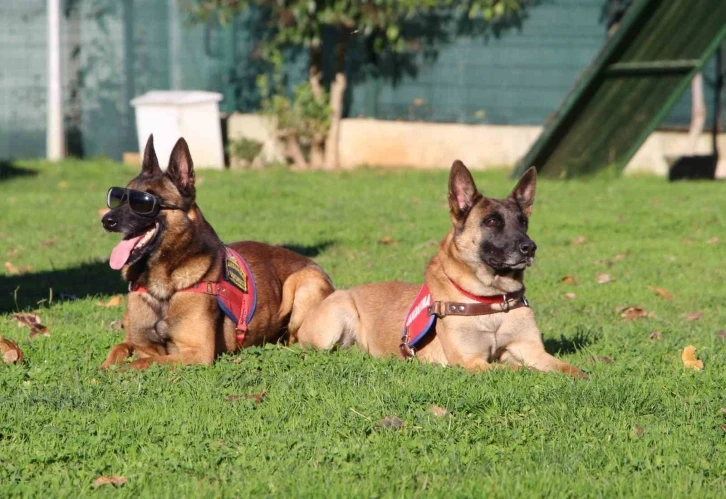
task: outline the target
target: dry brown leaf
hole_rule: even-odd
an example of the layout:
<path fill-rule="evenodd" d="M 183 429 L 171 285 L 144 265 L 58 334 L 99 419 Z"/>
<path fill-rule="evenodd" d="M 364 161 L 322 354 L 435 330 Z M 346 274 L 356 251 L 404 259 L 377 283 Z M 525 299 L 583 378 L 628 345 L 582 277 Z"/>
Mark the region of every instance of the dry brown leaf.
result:
<path fill-rule="evenodd" d="M 648 289 L 656 293 L 668 301 L 671 301 L 673 297 L 671 293 L 666 290 L 662 288 L 648 285 Z"/>
<path fill-rule="evenodd" d="M 577 281 L 575 277 L 571 275 L 567 275 L 561 279 L 561 283 L 566 284 L 577 284 Z"/>
<path fill-rule="evenodd" d="M 643 436 L 645 432 L 643 428 L 638 425 L 634 425 L 633 428 L 633 430 L 636 436 L 640 438 L 641 437 Z"/>
<path fill-rule="evenodd" d="M 649 335 L 649 339 L 653 341 L 659 341 L 663 339 L 663 336 L 660 330 L 653 330 Z"/>
<path fill-rule="evenodd" d="M 394 246 L 398 244 L 396 241 L 394 241 L 390 235 L 388 235 L 378 240 L 378 243 L 386 245 L 389 245 Z"/>
<path fill-rule="evenodd" d="M 5 339 L 0 335 L 0 353 L 2 357 L 4 363 L 12 364 L 15 363 L 19 364 L 23 362 L 24 358 L 22 352 L 14 341 Z"/>
<path fill-rule="evenodd" d="M 105 303 L 100 301 L 96 303 L 98 306 L 107 307 L 116 307 L 122 305 L 123 301 L 123 297 L 120 295 L 118 295 L 113 297 L 106 302 Z"/>
<path fill-rule="evenodd" d="M 565 293 L 565 297 L 570 300 L 575 300 L 576 298 L 576 294 L 574 293 Z"/>
<path fill-rule="evenodd" d="M 725 424 L 721 426 L 721 428 L 725 433 L 726 431 L 726 424 Z"/>
<path fill-rule="evenodd" d="M 696 311 L 698 312 L 691 312 L 682 314 L 682 317 L 690 321 L 696 321 L 702 319 L 703 315 L 704 314 L 700 311 Z"/>
<path fill-rule="evenodd" d="M 112 485 L 115 487 L 119 487 L 124 485 L 127 481 L 125 477 L 121 476 L 100 476 L 94 480 L 92 484 L 95 488 L 105 485 Z"/>
<path fill-rule="evenodd" d="M 50 334 L 46 326 L 42 324 L 42 320 L 37 314 L 25 313 L 13 313 L 13 318 L 17 323 L 18 327 L 27 327 L 30 329 L 29 338 L 32 339 L 39 335 L 50 336 Z"/>
<path fill-rule="evenodd" d="M 233 402 L 240 399 L 248 399 L 255 400 L 256 404 L 260 404 L 265 396 L 266 392 L 264 389 L 262 392 L 256 394 L 244 395 L 230 395 L 225 398 L 229 402 Z"/>
<path fill-rule="evenodd" d="M 50 247 L 55 245 L 57 241 L 55 238 L 51 238 L 41 242 L 40 245 L 42 247 Z"/>
<path fill-rule="evenodd" d="M 703 369 L 703 362 L 697 358 L 695 354 L 696 350 L 695 346 L 689 345 L 683 349 L 681 356 L 684 367 L 700 371 Z"/>
<path fill-rule="evenodd" d="M 719 242 L 719 238 L 715 236 L 707 240 L 707 244 L 716 244 Z"/>
<path fill-rule="evenodd" d="M 717 337 L 722 340 L 726 340 L 726 330 L 721 330 L 717 332 Z"/>
<path fill-rule="evenodd" d="M 620 312 L 622 318 L 628 320 L 632 320 L 647 317 L 652 317 L 652 313 L 646 311 L 640 307 L 632 306 L 626 307 L 620 307 L 616 308 L 616 312 Z"/>
<path fill-rule="evenodd" d="M 16 268 L 11 262 L 7 261 L 6 261 L 4 265 L 5 270 L 8 274 L 13 275 L 15 275 L 19 273 L 19 269 Z"/>
<path fill-rule="evenodd" d="M 597 276 L 597 282 L 601 284 L 603 284 L 608 283 L 612 281 L 612 279 L 609 274 L 603 273 L 599 273 Z"/>
<path fill-rule="evenodd" d="M 399 418 L 395 416 L 385 416 L 379 424 L 379 427 L 388 429 L 392 429 L 397 430 L 403 428 L 403 421 Z"/>
<path fill-rule="evenodd" d="M 571 245 L 577 245 L 584 244 L 587 240 L 587 239 L 584 235 L 580 235 L 571 240 Z"/>
<path fill-rule="evenodd" d="M 429 408 L 429 412 L 438 417 L 440 417 L 445 416 L 449 414 L 449 411 L 447 409 L 437 406 L 434 405 Z"/>

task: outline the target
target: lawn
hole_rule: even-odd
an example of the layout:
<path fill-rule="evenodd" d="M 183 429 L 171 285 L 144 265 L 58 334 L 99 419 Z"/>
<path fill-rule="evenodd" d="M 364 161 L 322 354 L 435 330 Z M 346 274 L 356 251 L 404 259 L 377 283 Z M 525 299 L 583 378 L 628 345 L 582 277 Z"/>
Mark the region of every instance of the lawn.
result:
<path fill-rule="evenodd" d="M 0 334 L 17 341 L 26 356 L 23 365 L 0 364 L 0 496 L 257 497 L 395 497 L 428 496 L 483 497 L 726 497 L 726 276 L 726 185 L 714 182 L 670 184 L 659 178 L 597 178 L 571 182 L 540 181 L 530 233 L 538 245 L 537 262 L 527 273 L 528 295 L 550 351 L 591 374 L 588 382 L 528 371 L 470 374 L 460 369 L 367 357 L 358 351 L 310 352 L 273 344 L 220 358 L 213 367 L 153 368 L 144 372 L 99 373 L 98 367 L 122 334 L 108 327 L 122 317 L 122 308 L 99 306 L 126 288 L 106 261 L 119 236 L 102 232 L 99 214 L 108 186 L 125 184 L 135 171 L 112 162 L 68 162 L 58 165 L 24 161 L 0 169 L 0 261 L 11 263 L 0 271 Z M 446 205 L 447 171 L 361 171 L 333 173 L 293 173 L 275 169 L 257 172 L 198 172 L 198 203 L 223 240 L 252 239 L 287 245 L 315 258 L 341 287 L 390 278 L 421 282 L 423 268 L 450 225 Z M 505 172 L 475 172 L 475 180 L 486 195 L 505 196 L 514 185 Z M 13 311 L 36 309 L 51 335 L 32 338 L 11 321 Z M 680 351 L 691 344 L 705 365 L 701 372 L 684 369 Z M 93 480 L 107 474 L 125 477 L 126 485 L 93 487 Z M 638 306 L 649 314 L 633 320 L 623 319 L 615 307 Z M 389 428 L 381 423 L 388 415 L 401 421 Z M 265 392 L 261 402 L 240 397 Z M 448 415 L 433 415 L 432 406 L 444 408 Z M 598 283 L 598 274 L 607 274 L 610 282 Z"/>

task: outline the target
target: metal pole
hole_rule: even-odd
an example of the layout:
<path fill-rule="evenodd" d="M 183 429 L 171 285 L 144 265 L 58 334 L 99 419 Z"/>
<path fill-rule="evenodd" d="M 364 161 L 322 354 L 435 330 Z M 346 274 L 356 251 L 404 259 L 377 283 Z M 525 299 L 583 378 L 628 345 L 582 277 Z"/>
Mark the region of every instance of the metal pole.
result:
<path fill-rule="evenodd" d="M 47 123 L 46 152 L 48 161 L 57 161 L 62 159 L 65 153 L 65 142 L 63 124 L 62 86 L 61 79 L 60 36 L 60 0 L 48 0 L 47 7 L 48 29 L 48 66 Z"/>

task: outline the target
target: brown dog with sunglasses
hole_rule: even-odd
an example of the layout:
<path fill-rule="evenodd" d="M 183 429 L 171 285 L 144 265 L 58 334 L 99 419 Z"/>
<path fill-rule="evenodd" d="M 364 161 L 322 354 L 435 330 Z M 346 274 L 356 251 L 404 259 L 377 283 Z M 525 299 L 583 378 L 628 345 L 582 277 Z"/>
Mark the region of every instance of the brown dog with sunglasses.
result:
<path fill-rule="evenodd" d="M 330 279 L 320 267 L 309 259 L 283 248 L 255 242 L 240 242 L 224 245 L 203 215 L 195 200 L 195 176 L 191 156 L 183 137 L 173 148 L 166 173 L 160 170 L 151 135 L 145 149 L 141 172 L 124 188 L 116 187 L 109 189 L 107 203 L 111 210 L 101 220 L 106 231 L 123 233 L 124 238 L 111 252 L 110 263 L 131 285 L 123 321 L 125 340 L 111 349 L 102 368 L 125 363 L 134 353 L 138 357 L 128 367 L 143 369 L 155 363 L 212 364 L 218 354 L 276 340 L 286 333 L 294 337 L 303 320 L 333 289 Z"/>
<path fill-rule="evenodd" d="M 297 334 L 301 344 L 323 349 L 354 344 L 375 356 L 396 355 L 403 358 L 416 357 L 425 362 L 461 366 L 474 371 L 489 370 L 497 360 L 513 367 L 525 366 L 544 371 L 557 371 L 580 377 L 587 377 L 582 371 L 546 353 L 532 310 L 524 297 L 524 269 L 533 263 L 536 245 L 527 235 L 528 222 L 535 196 L 536 172 L 534 168 L 528 169 L 507 199 L 486 198 L 480 194 L 468 169 L 458 160 L 451 167 L 448 196 L 452 226 L 426 269 L 423 286 L 399 282 L 381 282 L 333 292 L 307 319 Z"/>

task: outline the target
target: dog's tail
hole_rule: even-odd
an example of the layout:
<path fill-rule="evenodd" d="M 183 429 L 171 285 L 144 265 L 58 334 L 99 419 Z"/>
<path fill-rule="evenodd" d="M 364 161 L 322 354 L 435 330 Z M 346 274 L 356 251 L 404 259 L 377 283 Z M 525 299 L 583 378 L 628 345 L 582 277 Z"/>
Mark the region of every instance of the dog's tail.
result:
<path fill-rule="evenodd" d="M 297 333 L 305 318 L 329 295 L 335 290 L 330 279 L 317 264 L 306 266 L 289 276 L 283 285 L 281 305 L 279 311 L 279 319 L 283 321 L 288 318 L 287 327 L 290 343 L 296 342 Z"/>

